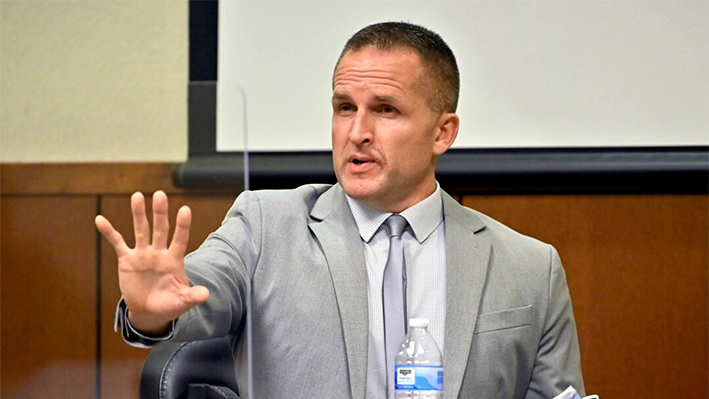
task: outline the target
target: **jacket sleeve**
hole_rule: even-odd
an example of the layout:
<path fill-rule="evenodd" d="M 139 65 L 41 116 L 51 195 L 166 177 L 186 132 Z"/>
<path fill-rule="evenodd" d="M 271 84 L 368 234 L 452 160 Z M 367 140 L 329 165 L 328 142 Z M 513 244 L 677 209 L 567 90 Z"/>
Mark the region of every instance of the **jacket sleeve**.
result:
<path fill-rule="evenodd" d="M 563 267 L 557 251 L 550 246 L 551 257 L 549 278 L 547 307 L 543 330 L 536 357 L 528 390 L 526 395 L 526 399 L 551 399 L 572 385 L 581 396 L 585 395 L 580 359 L 580 353 L 576 327 L 571 300 Z"/>

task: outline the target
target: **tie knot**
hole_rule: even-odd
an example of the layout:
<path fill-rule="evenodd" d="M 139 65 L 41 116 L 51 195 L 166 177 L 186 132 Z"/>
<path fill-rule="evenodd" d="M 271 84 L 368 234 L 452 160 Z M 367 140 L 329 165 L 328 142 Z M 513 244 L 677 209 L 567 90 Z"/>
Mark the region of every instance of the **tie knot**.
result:
<path fill-rule="evenodd" d="M 396 237 L 401 236 L 405 227 L 408 223 L 406 219 L 402 216 L 398 214 L 393 214 L 385 221 L 388 231 L 390 237 Z"/>

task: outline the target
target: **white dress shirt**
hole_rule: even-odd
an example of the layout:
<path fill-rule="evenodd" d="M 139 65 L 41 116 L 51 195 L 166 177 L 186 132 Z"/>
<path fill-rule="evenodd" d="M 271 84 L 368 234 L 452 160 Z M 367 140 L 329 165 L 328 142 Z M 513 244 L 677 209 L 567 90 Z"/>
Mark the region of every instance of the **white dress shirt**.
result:
<path fill-rule="evenodd" d="M 427 318 L 430 322 L 428 329 L 442 352 L 443 351 L 446 304 L 446 264 L 445 233 L 442 200 L 440 188 L 438 182 L 435 192 L 424 200 L 400 213 L 409 222 L 402 236 L 407 277 L 407 318 Z M 361 236 L 364 247 L 368 280 L 369 332 L 368 344 L 366 394 L 367 399 L 387 399 L 386 364 L 382 294 L 383 275 L 389 253 L 389 237 L 383 223 L 392 213 L 378 210 L 367 206 L 348 196 L 347 199 Z"/>

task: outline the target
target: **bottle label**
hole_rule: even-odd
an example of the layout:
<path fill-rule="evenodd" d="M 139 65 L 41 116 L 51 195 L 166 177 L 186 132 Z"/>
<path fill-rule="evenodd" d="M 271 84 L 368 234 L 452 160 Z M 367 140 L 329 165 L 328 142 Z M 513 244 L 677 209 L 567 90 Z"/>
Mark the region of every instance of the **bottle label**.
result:
<path fill-rule="evenodd" d="M 426 391 L 435 390 L 442 391 L 444 375 L 442 366 L 412 365 L 397 365 L 395 368 L 395 389 L 399 390 Z"/>

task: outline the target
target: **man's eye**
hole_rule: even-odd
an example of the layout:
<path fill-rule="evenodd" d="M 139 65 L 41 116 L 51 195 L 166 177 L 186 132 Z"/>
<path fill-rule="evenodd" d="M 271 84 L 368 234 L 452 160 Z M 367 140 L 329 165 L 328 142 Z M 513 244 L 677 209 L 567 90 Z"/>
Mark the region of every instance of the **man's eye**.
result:
<path fill-rule="evenodd" d="M 342 112 L 351 112 L 353 109 L 354 108 L 350 105 L 348 104 L 344 104 L 340 106 L 339 109 Z"/>
<path fill-rule="evenodd" d="M 381 111 L 384 113 L 390 114 L 391 113 L 395 113 L 396 111 L 396 109 L 390 106 L 385 106 L 381 108 Z"/>

